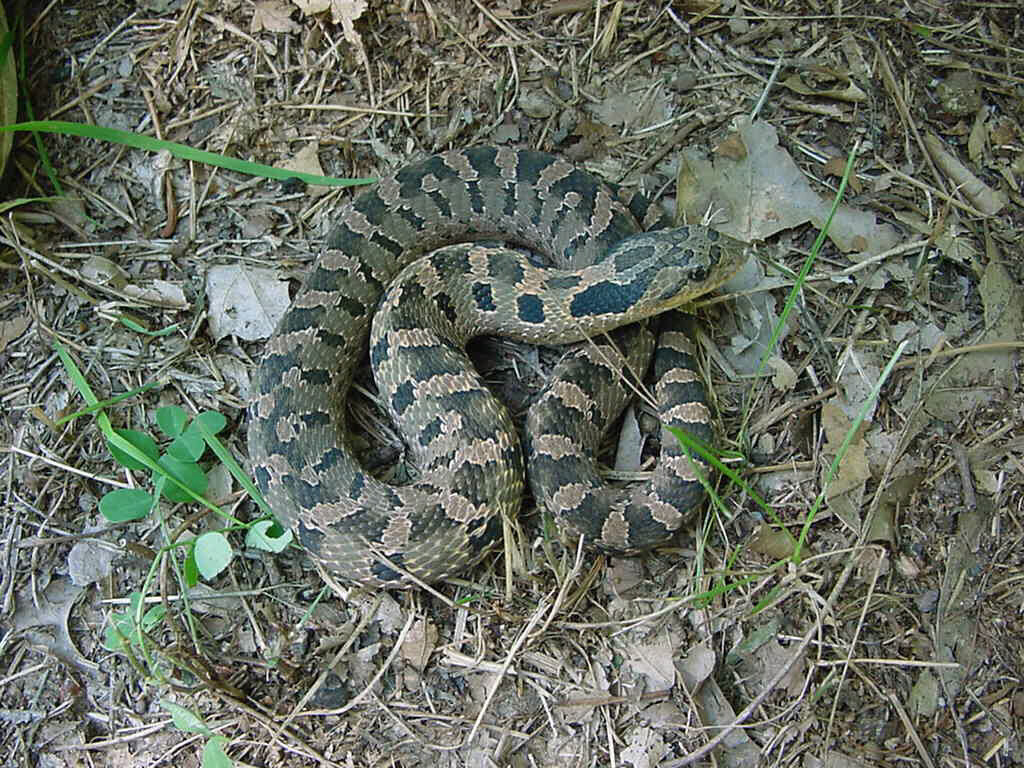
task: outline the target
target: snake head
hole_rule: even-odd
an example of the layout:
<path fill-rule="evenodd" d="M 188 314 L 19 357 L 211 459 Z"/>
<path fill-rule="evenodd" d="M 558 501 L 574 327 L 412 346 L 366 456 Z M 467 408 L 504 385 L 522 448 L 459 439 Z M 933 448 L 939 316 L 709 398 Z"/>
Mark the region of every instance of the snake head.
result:
<path fill-rule="evenodd" d="M 648 315 L 674 308 L 716 289 L 736 272 L 745 260 L 747 253 L 746 245 L 740 241 L 702 226 L 687 226 L 677 228 L 647 232 L 632 236 L 618 243 L 608 255 L 621 275 L 632 274 L 636 284 L 645 285 L 644 297 L 636 302 L 635 311 L 639 314 Z"/>

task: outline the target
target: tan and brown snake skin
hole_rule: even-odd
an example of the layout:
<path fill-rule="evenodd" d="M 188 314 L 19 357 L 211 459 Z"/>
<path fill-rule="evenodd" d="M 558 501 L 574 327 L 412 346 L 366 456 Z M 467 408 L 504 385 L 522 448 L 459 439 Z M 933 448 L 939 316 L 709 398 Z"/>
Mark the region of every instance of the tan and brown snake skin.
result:
<path fill-rule="evenodd" d="M 483 383 L 465 355 L 466 340 L 480 334 L 497 334 L 542 344 L 565 344 L 583 339 L 558 366 L 549 385 L 528 414 L 525 450 L 533 495 L 561 524 L 564 536 L 610 552 L 640 551 L 672 537 L 704 497 L 693 464 L 673 438 L 663 439 L 660 467 L 648 483 L 623 490 L 609 489 L 599 477 L 594 457 L 600 437 L 624 406 L 623 361 L 603 332 L 671 309 L 722 284 L 742 262 L 744 245 L 698 225 L 640 233 L 646 204 L 637 197 L 624 204 L 616 190 L 561 159 L 536 151 L 481 147 L 439 154 L 400 169 L 342 208 L 324 250 L 269 343 L 258 374 L 248 441 L 257 481 L 276 516 L 326 569 L 349 581 L 373 586 L 406 587 L 413 584 L 404 571 L 427 583 L 443 579 L 477 563 L 502 536 L 502 516 L 516 514 L 524 491 L 524 452 L 508 412 Z M 392 486 L 370 475 L 355 458 L 348 439 L 344 407 L 354 373 L 368 351 L 382 402 L 404 436 L 412 482 Z M 710 444 L 710 413 L 676 312 L 668 312 L 656 355 L 656 394 L 663 423 L 683 428 Z M 634 371 L 646 368 L 655 342 L 642 323 L 617 332 Z M 515 251 L 464 244 L 423 255 L 452 243 L 496 238 L 543 254 L 555 266 L 541 267 Z"/>

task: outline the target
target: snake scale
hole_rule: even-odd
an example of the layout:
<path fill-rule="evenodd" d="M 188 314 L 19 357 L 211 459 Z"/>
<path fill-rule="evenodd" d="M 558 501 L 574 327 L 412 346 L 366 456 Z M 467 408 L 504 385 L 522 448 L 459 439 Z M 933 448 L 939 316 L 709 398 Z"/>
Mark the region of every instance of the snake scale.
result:
<path fill-rule="evenodd" d="M 524 452 L 534 498 L 554 514 L 565 538 L 611 552 L 639 551 L 670 538 L 704 497 L 690 459 L 663 434 L 660 467 L 646 484 L 620 491 L 604 486 L 593 458 L 602 435 L 624 406 L 623 370 L 644 370 L 656 343 L 642 322 L 621 330 L 614 345 L 603 332 L 664 312 L 720 285 L 740 265 L 743 244 L 696 225 L 642 232 L 637 218 L 652 218 L 644 200 L 627 197 L 566 161 L 537 151 L 480 147 L 443 153 L 402 168 L 340 209 L 327 243 L 268 345 L 257 374 L 248 443 L 257 482 L 275 515 L 325 568 L 346 580 L 369 586 L 403 587 L 441 580 L 476 563 L 502 538 L 502 517 L 516 515 L 524 490 Z M 465 341 L 479 334 L 496 334 L 547 345 L 593 340 L 570 349 L 527 418 L 527 435 L 522 446 L 511 418 L 468 361 Z M 345 409 L 353 377 L 368 352 L 383 405 L 403 435 L 411 481 L 393 486 L 369 474 L 357 460 L 349 443 Z M 657 395 L 661 420 L 711 442 L 709 414 L 685 334 L 671 311 L 656 354 Z M 528 247 L 554 265 L 543 267 L 514 250 L 473 244 L 483 238 Z"/>

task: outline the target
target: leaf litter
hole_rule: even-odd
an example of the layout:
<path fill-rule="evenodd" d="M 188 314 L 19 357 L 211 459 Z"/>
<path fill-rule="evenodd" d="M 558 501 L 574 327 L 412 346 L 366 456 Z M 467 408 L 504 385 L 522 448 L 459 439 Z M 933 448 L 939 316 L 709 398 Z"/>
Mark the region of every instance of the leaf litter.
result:
<path fill-rule="evenodd" d="M 280 746 L 317 764 L 681 765 L 715 740 L 714 759 L 725 766 L 799 757 L 810 765 L 885 764 L 933 743 L 946 753 L 1015 760 L 1022 695 L 1013 685 L 1020 594 L 1013 581 L 1014 517 L 1021 498 L 1020 271 L 1013 255 L 1021 221 L 1021 133 L 1002 85 L 978 58 L 966 76 L 936 51 L 987 49 L 1013 69 L 1021 59 L 998 8 L 975 9 L 970 27 L 907 16 L 930 30 L 926 44 L 912 25 L 886 26 L 883 46 L 851 17 L 773 22 L 752 6 L 729 11 L 558 3 L 536 17 L 526 4 L 387 6 L 338 3 L 298 6 L 268 2 L 215 9 L 155 4 L 148 19 L 68 15 L 58 3 L 45 21 L 75 31 L 39 53 L 55 73 L 66 55 L 78 66 L 69 85 L 54 80 L 55 105 L 74 118 L 146 131 L 279 166 L 375 176 L 429 150 L 504 139 L 559 151 L 616 182 L 658 191 L 677 175 L 679 210 L 757 242 L 758 258 L 700 317 L 724 444 L 745 454 L 744 479 L 769 499 L 771 515 L 734 490 L 706 524 L 670 547 L 640 558 L 575 558 L 529 509 L 508 531 L 514 556 L 494 559 L 433 595 L 370 597 L 342 588 L 310 607 L 323 584 L 301 554 L 246 553 L 208 590 L 242 597 L 227 611 L 195 611 L 208 686 L 195 700 L 235 740 L 228 752 L 251 765 L 280 759 Z M 73 340 L 88 359 L 90 381 L 112 395 L 158 377 L 170 386 L 109 411 L 119 424 L 132 424 L 159 402 L 226 410 L 238 428 L 232 447 L 241 454 L 250 363 L 286 302 L 295 259 L 316 252 L 336 200 L 102 145 L 54 140 L 59 168 L 83 188 L 74 209 L 44 208 L 2 231 L 16 257 L 0 275 L 13 288 L 0 303 L 0 355 L 6 411 L 1 425 L 12 564 L 5 576 L 7 605 L 26 618 L 50 587 L 38 575 L 66 580 L 69 553 L 95 512 L 96 485 L 111 474 L 104 446 L 82 419 L 62 433 L 46 425 L 80 403 L 50 361 L 50 334 Z M 33 695 L 65 735 L 38 745 L 92 743 L 109 764 L 133 764 L 171 749 L 166 729 L 137 739 L 137 723 L 166 719 L 123 661 L 99 651 L 104 612 L 91 599 L 61 603 L 45 633 L 64 633 L 103 669 L 76 675 L 74 655 L 17 638 L 20 665 L 59 658 L 49 679 L 13 679 L 3 702 L 6 723 L 37 717 L 11 704 Z M 766 348 L 786 293 L 829 207 L 846 153 L 860 139 L 847 200 L 775 349 Z M 905 355 L 841 460 L 800 562 L 780 567 L 835 455 L 897 343 Z M 125 595 L 141 583 L 152 533 L 129 528 L 112 571 L 87 593 Z M 106 733 L 91 732 L 57 706 L 73 676 L 102 707 Z M 545 355 L 500 345 L 489 375 L 542 379 Z M 640 408 L 623 447 L 630 467 L 644 469 L 647 415 Z M 142 339 L 116 321 L 124 311 L 180 335 Z M 370 408 L 358 419 L 360 438 L 378 444 L 390 439 Z M 169 238 L 157 238 L 167 221 L 164 175 L 183 214 Z M 857 734 L 884 727 L 884 752 L 864 750 Z"/>

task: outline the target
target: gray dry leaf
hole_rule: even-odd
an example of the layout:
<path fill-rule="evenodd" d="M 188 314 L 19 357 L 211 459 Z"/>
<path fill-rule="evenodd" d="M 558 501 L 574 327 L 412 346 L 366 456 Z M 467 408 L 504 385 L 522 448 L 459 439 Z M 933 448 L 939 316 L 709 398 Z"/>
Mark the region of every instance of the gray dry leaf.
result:
<path fill-rule="evenodd" d="M 844 397 L 835 400 L 851 420 L 856 418 L 870 398 L 872 390 L 880 378 L 881 370 L 872 351 L 852 345 L 843 356 L 838 385 Z M 864 420 L 871 421 L 877 407 L 877 398 L 869 404 Z"/>
<path fill-rule="evenodd" d="M 1003 383 L 1013 376 L 1017 350 L 1007 348 L 963 354 L 949 375 L 944 378 L 942 387 L 928 394 L 926 408 L 930 414 L 945 421 L 956 422 L 965 414 L 980 406 L 989 404 L 1003 392 Z M 1002 342 L 1017 342 L 1024 334 L 1024 290 L 1017 284 L 1002 263 L 993 258 L 986 266 L 979 285 L 979 293 L 984 309 L 985 329 L 979 338 L 964 340 L 968 344 L 998 344 Z"/>
<path fill-rule="evenodd" d="M 230 501 L 233 482 L 233 477 L 229 469 L 223 463 L 216 463 L 207 473 L 208 483 L 205 498 L 215 504 L 225 504 Z"/>
<path fill-rule="evenodd" d="M 1003 207 L 1005 202 L 999 194 L 983 182 L 947 150 L 939 138 L 929 133 L 922 138 L 926 148 L 938 167 L 948 176 L 953 183 L 981 213 L 990 216 L 997 214 Z"/>
<path fill-rule="evenodd" d="M 389 594 L 384 594 L 373 618 L 379 624 L 381 632 L 387 635 L 397 634 L 406 622 L 406 616 L 398 602 Z M 364 606 L 364 610 L 368 609 L 371 604 L 368 600 Z"/>
<path fill-rule="evenodd" d="M 867 97 L 864 91 L 849 77 L 835 73 L 828 73 L 834 77 L 834 84 L 821 87 L 810 85 L 805 81 L 806 73 L 798 73 L 789 77 L 782 85 L 797 94 L 807 96 L 813 96 L 847 102 L 854 103 L 865 101 Z"/>
<path fill-rule="evenodd" d="M 333 23 L 342 27 L 344 37 L 358 52 L 361 60 L 366 61 L 365 51 L 361 37 L 355 28 L 354 22 L 359 19 L 366 10 L 368 5 L 367 0 L 292 0 L 295 4 L 306 15 L 313 15 L 330 9 Z"/>
<path fill-rule="evenodd" d="M 939 690 L 938 681 L 929 669 L 924 669 L 920 673 L 916 682 L 911 690 L 908 702 L 909 713 L 915 720 L 921 718 L 931 718 L 937 710 L 939 701 Z"/>
<path fill-rule="evenodd" d="M 211 267 L 207 274 L 206 289 L 209 302 L 209 325 L 216 341 L 233 334 L 243 340 L 250 341 L 265 339 L 271 334 L 289 305 L 290 301 L 287 282 L 278 278 L 277 273 L 271 270 L 233 265 Z"/>
<path fill-rule="evenodd" d="M 953 210 L 948 213 L 940 230 L 936 232 L 935 221 L 930 222 L 913 211 L 899 211 L 894 213 L 895 217 L 906 226 L 926 238 L 948 259 L 967 266 L 973 266 L 980 261 L 979 255 L 960 218 Z M 892 273 L 898 277 L 902 274 L 899 270 Z"/>
<path fill-rule="evenodd" d="M 787 391 L 795 388 L 798 381 L 798 377 L 795 371 L 789 363 L 780 357 L 774 356 L 766 361 L 767 366 L 773 371 L 772 382 L 776 389 L 782 391 Z"/>
<path fill-rule="evenodd" d="M 84 280 L 91 284 L 104 286 L 110 290 L 136 301 L 155 306 L 173 309 L 184 309 L 189 305 L 180 285 L 162 280 L 147 280 L 139 284 L 131 282 L 131 276 L 116 263 L 102 256 L 93 255 L 83 262 L 79 271 Z"/>
<path fill-rule="evenodd" d="M 630 405 L 624 414 L 617 445 L 614 467 L 615 471 L 636 471 L 640 469 L 644 442 L 644 437 L 637 420 L 634 407 Z"/>
<path fill-rule="evenodd" d="M 840 460 L 836 473 L 829 484 L 827 493 L 829 498 L 849 491 L 860 486 L 870 478 L 870 470 L 866 458 L 866 447 L 863 425 L 847 447 L 846 451 Z M 822 406 L 822 426 L 825 434 L 826 442 L 822 450 L 829 460 L 837 455 L 852 425 L 852 421 L 844 412 L 842 404 L 833 399 Z"/>
<path fill-rule="evenodd" d="M 104 579 L 112 572 L 112 564 L 119 553 L 108 545 L 94 539 L 85 539 L 76 543 L 72 548 L 68 556 L 68 572 L 72 582 L 75 586 L 84 587 Z"/>
<path fill-rule="evenodd" d="M 661 123 L 671 117 L 670 103 L 663 88 L 652 88 L 650 80 L 645 79 L 619 85 L 600 102 L 589 109 L 599 123 L 611 126 L 629 126 L 635 130 L 639 130 L 649 125 Z"/>
<path fill-rule="evenodd" d="M 749 686 L 749 690 L 754 694 L 760 694 L 768 684 L 792 658 L 797 649 L 790 647 L 784 648 L 773 635 L 751 652 L 738 654 L 740 659 L 738 670 Z M 779 684 L 778 688 L 792 698 L 799 696 L 803 689 L 803 673 L 805 664 L 797 660 Z"/>
<path fill-rule="evenodd" d="M 780 277 L 767 277 L 761 263 L 755 258 L 750 258 L 723 287 L 723 292 L 737 295 L 734 301 L 734 310 L 722 319 L 722 328 L 731 341 L 730 346 L 721 350 L 729 365 L 742 374 L 753 374 L 758 370 L 764 349 L 768 347 L 774 327 L 778 320 L 773 289 L 784 286 Z M 788 334 L 788 326 L 784 326 L 775 347 L 780 346 Z"/>
<path fill-rule="evenodd" d="M 225 619 L 237 616 L 243 608 L 241 598 L 234 595 L 224 595 L 219 591 L 200 581 L 188 590 L 189 602 L 190 609 L 201 615 L 217 616 Z"/>
<path fill-rule="evenodd" d="M 84 593 L 84 589 L 76 586 L 63 579 L 57 579 L 50 583 L 35 601 L 30 593 L 24 591 L 18 594 L 17 607 L 10 622 L 16 632 L 24 632 L 30 643 L 43 648 L 66 663 L 87 671 L 95 671 L 96 665 L 84 657 L 73 643 L 68 626 L 69 615 L 78 597 Z M 49 628 L 50 632 L 33 631 L 39 627 Z"/>
<path fill-rule="evenodd" d="M 710 677 L 714 670 L 716 662 L 716 653 L 706 645 L 702 643 L 693 647 L 686 657 L 682 659 L 675 665 L 685 688 L 691 695 Z"/>
<path fill-rule="evenodd" d="M 645 689 L 647 692 L 668 690 L 675 682 L 674 654 L 678 644 L 671 640 L 666 632 L 659 632 L 644 643 L 629 643 L 623 650 L 627 663 L 636 675 L 644 677 L 646 681 Z"/>
<path fill-rule="evenodd" d="M 854 530 L 859 531 L 861 527 L 861 510 L 867 482 L 870 477 L 870 468 L 867 458 L 867 448 L 864 436 L 865 430 L 863 425 L 847 447 L 846 451 L 839 460 L 835 473 L 829 482 L 826 491 L 829 510 Z M 825 432 L 826 442 L 822 450 L 825 461 L 821 472 L 826 472 L 839 452 L 852 424 L 852 420 L 844 412 L 840 403 L 833 399 L 822 407 L 822 425 Z"/>
<path fill-rule="evenodd" d="M 956 534 L 947 538 L 945 565 L 935 623 L 935 659 L 942 662 L 955 662 L 959 666 L 937 668 L 935 673 L 944 684 L 944 696 L 955 698 L 961 690 L 969 671 L 973 670 L 984 655 L 978 635 L 983 631 L 976 611 L 971 609 L 983 597 L 976 578 L 970 575 L 980 573 L 986 566 L 980 554 L 992 544 L 987 539 L 989 522 L 995 517 L 996 511 L 987 496 L 978 496 L 977 505 L 974 509 L 965 508 L 960 512 Z"/>
<path fill-rule="evenodd" d="M 823 199 L 813 189 L 790 155 L 778 146 L 778 135 L 774 128 L 763 122 L 752 123 L 745 119 L 738 122 L 738 135 L 726 141 L 730 150 L 727 157 L 724 151 L 712 162 L 695 149 L 684 150 L 681 164 L 678 197 L 684 220 L 695 223 L 702 221 L 709 211 L 713 214 L 710 220 L 714 228 L 746 242 L 764 239 L 778 232 L 810 222 L 819 228 L 823 227 L 832 204 L 831 200 Z M 829 231 L 829 238 L 843 251 L 875 255 L 891 249 L 898 239 L 896 231 L 887 224 L 878 222 L 873 214 L 843 204 L 838 208 Z"/>
<path fill-rule="evenodd" d="M 84 280 L 91 285 L 102 285 L 114 291 L 120 292 L 128 282 L 129 276 L 121 267 L 109 259 L 98 255 L 92 255 L 82 263 L 79 272 Z"/>
<path fill-rule="evenodd" d="M 617 557 L 610 560 L 607 572 L 607 580 L 615 595 L 621 598 L 643 583 L 644 576 L 640 557 Z"/>
<path fill-rule="evenodd" d="M 714 678 L 709 678 L 700 688 L 694 697 L 703 727 L 713 732 L 731 725 L 736 721 L 736 712 L 724 695 Z M 744 728 L 734 728 L 715 751 L 716 764 L 725 768 L 756 768 L 761 765 L 759 757 L 760 749 L 751 741 Z"/>
<path fill-rule="evenodd" d="M 648 768 L 659 765 L 666 755 L 667 749 L 664 739 L 656 730 L 645 726 L 638 726 L 630 729 L 628 736 L 629 742 L 621 751 L 620 756 L 622 762 L 630 764 L 636 768 Z"/>

